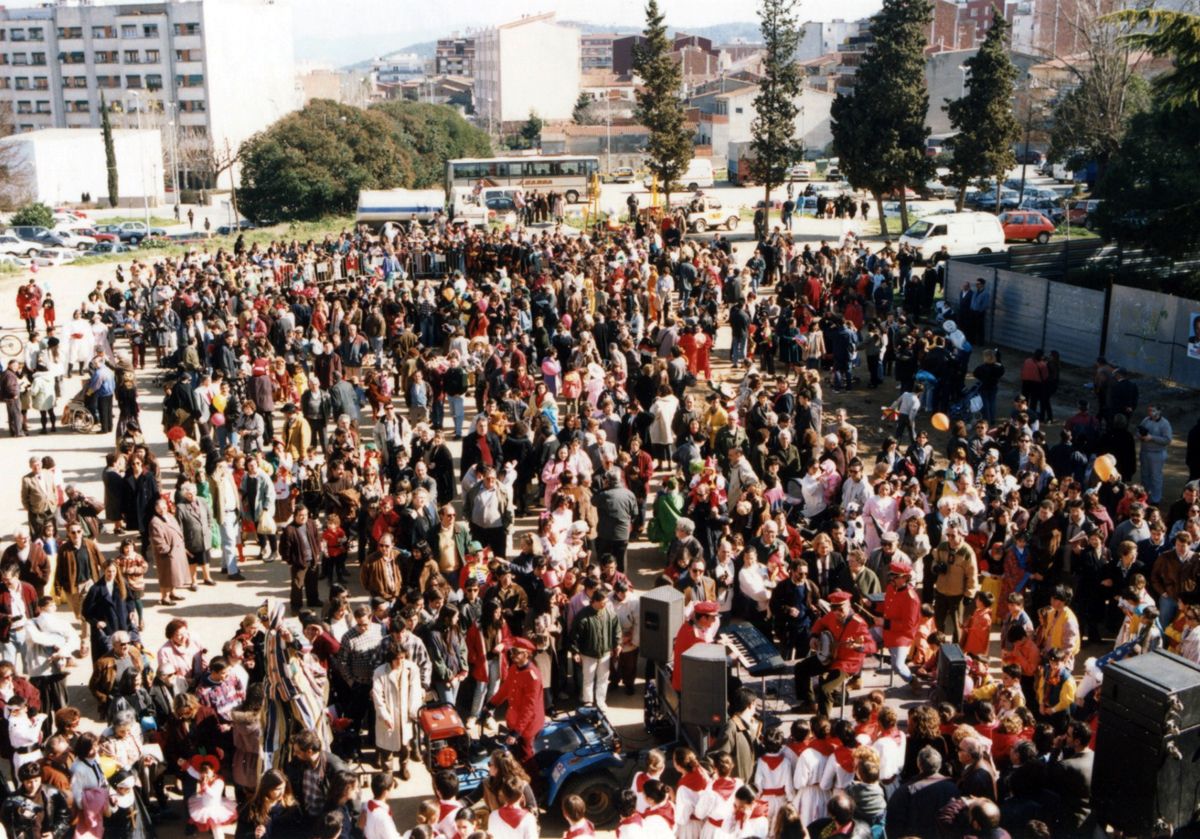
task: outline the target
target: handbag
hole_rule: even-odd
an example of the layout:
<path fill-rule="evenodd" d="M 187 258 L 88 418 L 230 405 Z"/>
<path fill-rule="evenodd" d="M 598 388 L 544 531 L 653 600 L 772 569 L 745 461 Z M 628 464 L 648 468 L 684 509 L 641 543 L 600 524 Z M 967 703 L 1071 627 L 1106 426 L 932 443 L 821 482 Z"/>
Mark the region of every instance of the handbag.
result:
<path fill-rule="evenodd" d="M 256 523 L 256 530 L 259 535 L 275 535 L 277 531 L 277 527 L 274 518 L 269 512 L 265 510 L 259 517 Z"/>

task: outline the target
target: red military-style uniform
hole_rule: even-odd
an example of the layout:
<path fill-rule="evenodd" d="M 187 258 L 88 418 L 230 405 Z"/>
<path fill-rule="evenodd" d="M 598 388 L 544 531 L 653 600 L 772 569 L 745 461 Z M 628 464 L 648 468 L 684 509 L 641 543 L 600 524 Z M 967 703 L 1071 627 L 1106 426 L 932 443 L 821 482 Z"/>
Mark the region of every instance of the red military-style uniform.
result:
<path fill-rule="evenodd" d="M 906 584 L 902 589 L 890 584 L 886 591 L 882 609 L 882 616 L 885 621 L 882 636 L 884 646 L 889 648 L 900 647 L 912 647 L 921 619 L 921 604 L 919 596 L 911 585 Z"/>
<path fill-rule="evenodd" d="M 681 663 L 683 654 L 694 645 L 708 642 L 701 630 L 689 621 L 682 625 L 674 641 L 674 662 L 672 674 L 672 685 L 676 692 L 682 691 L 681 681 L 682 675 Z"/>
<path fill-rule="evenodd" d="M 490 704 L 497 707 L 507 701 L 509 706 L 505 722 L 508 728 L 521 742 L 521 758 L 524 762 L 532 757 L 534 740 L 545 726 L 545 715 L 543 685 L 538 668 L 529 663 L 522 667 L 510 666 Z"/>
<path fill-rule="evenodd" d="M 831 611 L 819 619 L 811 628 L 811 636 L 815 638 L 825 631 L 830 632 L 834 639 L 833 657 L 828 669 L 852 675 L 861 672 L 866 655 L 874 653 L 876 648 L 867 623 L 864 619 L 852 612 L 843 624 L 839 611 Z M 862 644 L 862 649 L 853 649 L 854 641 Z"/>

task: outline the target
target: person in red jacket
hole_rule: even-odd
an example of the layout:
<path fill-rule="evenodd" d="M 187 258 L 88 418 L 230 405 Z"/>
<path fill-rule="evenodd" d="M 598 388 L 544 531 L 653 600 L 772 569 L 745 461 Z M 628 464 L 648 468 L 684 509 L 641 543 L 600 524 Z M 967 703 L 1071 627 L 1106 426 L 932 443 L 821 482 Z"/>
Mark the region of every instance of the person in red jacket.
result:
<path fill-rule="evenodd" d="M 509 732 L 507 740 L 509 746 L 523 763 L 528 763 L 534 755 L 534 740 L 545 726 L 545 714 L 543 688 L 539 669 L 531 664 L 531 657 L 535 649 L 534 644 L 525 638 L 515 637 L 510 642 L 510 665 L 497 691 L 490 701 L 490 706 L 497 707 L 507 702 L 509 706 L 505 722 Z"/>
<path fill-rule="evenodd" d="M 886 592 L 879 621 L 882 627 L 881 640 L 884 647 L 888 649 L 892 668 L 905 683 L 910 683 L 913 677 L 907 663 L 909 651 L 917 635 L 921 619 L 921 604 L 920 597 L 911 583 L 912 563 L 906 559 L 899 559 L 890 563 L 889 569 L 892 576 Z"/>
<path fill-rule="evenodd" d="M 851 610 L 851 594 L 838 589 L 828 596 L 832 609 L 812 626 L 810 643 L 814 652 L 796 664 L 794 672 L 798 702 L 792 712 L 809 714 L 813 701 L 812 678 L 819 677 L 820 695 L 817 701 L 817 712 L 828 717 L 832 707 L 833 697 L 838 695 L 843 684 L 861 671 L 866 655 L 876 652 L 876 645 L 866 621 Z M 827 635 L 831 645 L 830 660 L 824 664 L 817 654 L 822 638 Z"/>
<path fill-rule="evenodd" d="M 964 654 L 980 656 L 986 660 L 989 654 L 990 646 L 990 634 L 992 619 L 991 605 L 994 601 L 993 595 L 986 591 L 979 591 L 975 597 L 975 610 L 962 631 L 961 648 Z"/>
<path fill-rule="evenodd" d="M 682 691 L 682 672 L 681 663 L 683 654 L 692 646 L 699 643 L 711 643 L 715 637 L 715 632 L 718 619 L 719 607 L 717 601 L 698 601 L 694 607 L 691 620 L 683 624 L 675 637 L 673 650 L 674 660 L 672 675 L 672 685 L 676 692 Z"/>

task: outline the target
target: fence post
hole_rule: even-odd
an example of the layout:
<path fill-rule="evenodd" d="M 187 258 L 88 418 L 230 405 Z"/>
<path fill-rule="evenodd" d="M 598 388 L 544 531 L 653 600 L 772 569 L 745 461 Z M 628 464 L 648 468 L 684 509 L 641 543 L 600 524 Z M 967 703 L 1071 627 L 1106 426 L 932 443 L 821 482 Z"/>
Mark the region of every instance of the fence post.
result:
<path fill-rule="evenodd" d="M 1049 309 L 1051 282 L 1049 279 L 1043 278 L 1045 283 L 1045 289 L 1043 311 L 1043 323 L 1041 340 L 1040 345 L 1043 349 L 1045 347 L 1048 328 Z"/>
<path fill-rule="evenodd" d="M 1112 302 L 1114 283 L 1110 275 L 1106 283 L 1102 314 L 1100 338 L 1100 356 L 1106 355 L 1107 349 L 1107 332 L 1110 320 L 1110 313 Z"/>

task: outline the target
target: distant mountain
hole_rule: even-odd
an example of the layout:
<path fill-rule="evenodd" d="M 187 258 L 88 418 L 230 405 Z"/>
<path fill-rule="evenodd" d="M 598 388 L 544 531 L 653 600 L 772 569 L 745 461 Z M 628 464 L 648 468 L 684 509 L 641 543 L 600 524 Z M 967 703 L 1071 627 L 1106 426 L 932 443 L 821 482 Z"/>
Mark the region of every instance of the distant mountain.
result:
<path fill-rule="evenodd" d="M 381 58 L 385 59 L 393 55 L 402 54 L 415 54 L 424 59 L 431 59 L 435 57 L 437 41 L 431 40 L 411 44 L 396 49 L 390 50 L 385 54 L 362 60 L 340 68 L 347 71 L 356 71 L 369 70 L 374 60 Z"/>

